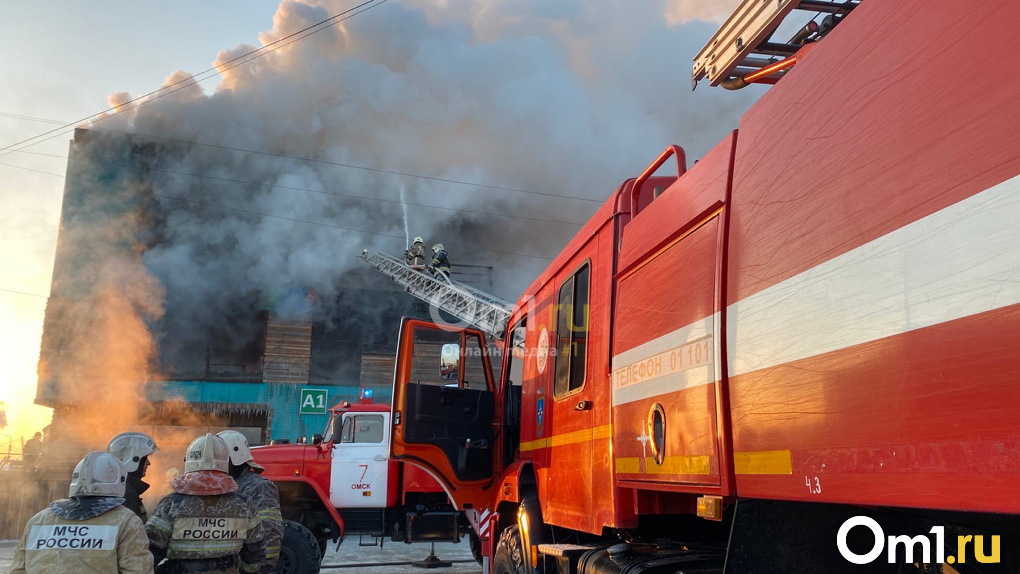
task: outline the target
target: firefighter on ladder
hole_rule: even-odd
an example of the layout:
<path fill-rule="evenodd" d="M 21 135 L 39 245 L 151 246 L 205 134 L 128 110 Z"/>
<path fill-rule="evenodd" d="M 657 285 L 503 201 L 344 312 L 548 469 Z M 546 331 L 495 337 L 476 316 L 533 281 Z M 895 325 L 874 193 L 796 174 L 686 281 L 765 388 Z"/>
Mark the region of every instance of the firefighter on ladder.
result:
<path fill-rule="evenodd" d="M 405 253 L 405 259 L 408 266 L 420 271 L 425 269 L 426 263 L 426 249 L 424 241 L 422 237 L 419 236 L 414 238 L 412 246 Z"/>
<path fill-rule="evenodd" d="M 264 574 L 271 574 L 275 571 L 280 552 L 284 529 L 278 490 L 275 484 L 260 475 L 265 469 L 254 460 L 246 437 L 238 431 L 228 430 L 216 434 L 227 444 L 229 451 L 229 473 L 238 484 L 238 493 L 254 501 L 265 532 L 264 543 L 266 550 L 265 560 L 259 571 Z"/>
<path fill-rule="evenodd" d="M 439 280 L 447 283 L 451 283 L 450 277 L 451 271 L 451 267 L 447 252 L 441 243 L 438 243 L 432 247 L 433 259 L 429 269 L 435 277 Z"/>
<path fill-rule="evenodd" d="M 168 574 L 229 574 L 258 572 L 265 557 L 263 528 L 254 502 L 237 493 L 238 485 L 228 473 L 229 450 L 224 440 L 210 433 L 193 440 L 186 452 L 184 474 L 173 481 L 174 492 L 160 500 L 145 528 L 151 550 L 157 564 L 166 557 L 168 561 L 157 568 L 157 572 Z"/>
<path fill-rule="evenodd" d="M 24 533 L 15 550 L 11 574 L 44 574 L 70 572 L 107 572 L 125 574 L 152 574 L 153 562 L 142 522 L 132 511 L 123 506 L 127 471 L 115 456 L 97 450 L 88 454 L 74 469 L 69 490 L 69 498 L 55 501 L 28 521 Z"/>

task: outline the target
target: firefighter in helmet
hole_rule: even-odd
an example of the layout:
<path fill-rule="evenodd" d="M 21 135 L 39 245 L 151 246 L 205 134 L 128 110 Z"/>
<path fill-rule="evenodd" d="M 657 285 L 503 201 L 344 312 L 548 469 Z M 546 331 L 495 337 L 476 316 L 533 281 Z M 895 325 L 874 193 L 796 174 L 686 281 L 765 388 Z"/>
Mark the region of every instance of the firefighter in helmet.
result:
<path fill-rule="evenodd" d="M 432 247 L 433 258 L 430 269 L 435 277 L 441 281 L 450 282 L 450 278 L 451 268 L 447 252 L 441 243 L 438 243 Z"/>
<path fill-rule="evenodd" d="M 168 574 L 191 573 L 217 574 L 256 573 L 264 560 L 263 530 L 254 502 L 237 493 L 237 482 L 228 474 L 229 450 L 224 440 L 210 433 L 193 440 L 186 451 L 184 473 L 172 482 L 174 491 L 159 502 L 145 527 L 151 550 L 157 563 L 166 558 L 167 563 L 159 565 L 158 571 Z"/>
<path fill-rule="evenodd" d="M 278 490 L 275 484 L 259 475 L 265 469 L 254 460 L 246 437 L 238 431 L 226 430 L 217 434 L 227 445 L 229 453 L 229 473 L 235 480 L 238 486 L 238 493 L 254 501 L 264 530 L 265 559 L 259 572 L 266 574 L 274 572 L 279 555 L 284 531 Z"/>
<path fill-rule="evenodd" d="M 405 258 L 407 265 L 418 270 L 424 270 L 426 263 L 426 249 L 424 241 L 422 237 L 419 236 L 414 238 L 411 248 L 405 251 Z"/>
<path fill-rule="evenodd" d="M 11 574 L 46 574 L 62 572 L 111 572 L 123 574 L 152 574 L 153 562 L 142 521 L 131 511 L 123 506 L 127 472 L 117 458 L 105 452 L 97 451 L 88 453 L 73 470 L 68 499 L 57 500 L 29 520 L 14 554 Z"/>
<path fill-rule="evenodd" d="M 118 458 L 128 472 L 124 498 L 124 506 L 133 511 L 144 523 L 147 519 L 147 513 L 140 497 L 145 491 L 149 489 L 150 485 L 142 480 L 150 463 L 148 457 L 159 450 L 153 438 L 141 432 L 125 432 L 114 437 L 110 442 L 106 450 L 110 454 Z"/>

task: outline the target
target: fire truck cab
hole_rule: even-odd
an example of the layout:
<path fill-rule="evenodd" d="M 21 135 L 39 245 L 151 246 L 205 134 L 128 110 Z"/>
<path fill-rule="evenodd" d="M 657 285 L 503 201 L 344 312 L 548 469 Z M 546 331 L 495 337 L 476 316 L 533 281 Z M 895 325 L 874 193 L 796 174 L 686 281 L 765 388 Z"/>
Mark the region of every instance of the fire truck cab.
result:
<path fill-rule="evenodd" d="M 458 542 L 462 535 L 469 535 L 473 550 L 479 550 L 478 538 L 469 532 L 460 512 L 452 507 L 442 487 L 424 470 L 392 460 L 388 457 L 390 438 L 390 406 L 372 402 L 371 390 L 364 390 L 358 403 L 342 402 L 330 409 L 330 420 L 322 435 L 315 435 L 309 445 L 301 438 L 298 444 L 278 444 L 251 448 L 255 460 L 265 468 L 263 476 L 275 483 L 279 490 L 285 530 L 278 571 L 289 573 L 316 572 L 329 541 L 339 541 L 356 534 L 361 545 L 367 537 L 381 544 L 385 538 L 406 542 Z"/>

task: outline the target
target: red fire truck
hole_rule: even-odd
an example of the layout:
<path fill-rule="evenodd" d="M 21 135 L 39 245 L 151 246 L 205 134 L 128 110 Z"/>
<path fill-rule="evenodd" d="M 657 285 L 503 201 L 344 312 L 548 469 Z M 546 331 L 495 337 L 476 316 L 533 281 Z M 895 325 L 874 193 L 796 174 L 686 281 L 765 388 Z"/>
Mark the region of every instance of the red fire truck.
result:
<path fill-rule="evenodd" d="M 624 182 L 519 299 L 510 314 L 499 357 L 487 351 L 484 332 L 407 319 L 402 322 L 392 410 L 392 459 L 421 467 L 437 478 L 483 539 L 484 572 L 610 573 L 631 572 L 1020 572 L 1020 192 L 1020 81 L 1005 56 L 1020 14 L 1016 0 L 873 0 L 858 2 L 745 0 L 699 58 L 694 73 L 731 88 L 757 81 L 776 83 L 742 118 L 736 129 L 691 167 L 672 145 L 638 177 Z M 774 20 L 795 8 L 826 12 L 832 17 L 787 42 L 771 41 Z M 455 384 L 438 376 L 438 355 L 460 355 Z M 498 381 L 487 375 L 490 361 L 502 363 Z M 676 175 L 653 175 L 669 160 Z"/>
<path fill-rule="evenodd" d="M 480 541 L 450 502 L 442 487 L 423 470 L 388 458 L 391 414 L 389 405 L 375 403 L 364 389 L 359 403 L 342 402 L 330 409 L 330 421 L 324 433 L 313 437 L 312 443 L 270 445 L 251 448 L 255 460 L 265 468 L 263 476 L 276 484 L 279 490 L 285 530 L 278 571 L 287 574 L 317 572 L 328 542 L 355 535 L 359 536 L 359 545 L 367 537 L 382 544 L 386 537 L 396 541 L 413 542 L 458 542 L 462 534 L 468 535 L 473 553 L 480 553 Z"/>

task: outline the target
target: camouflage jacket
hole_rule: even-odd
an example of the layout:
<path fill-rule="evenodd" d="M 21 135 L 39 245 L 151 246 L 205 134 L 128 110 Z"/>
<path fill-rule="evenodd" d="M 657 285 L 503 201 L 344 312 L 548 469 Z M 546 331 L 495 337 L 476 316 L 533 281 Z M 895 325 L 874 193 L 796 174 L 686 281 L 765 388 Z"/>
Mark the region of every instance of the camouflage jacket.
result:
<path fill-rule="evenodd" d="M 238 493 L 250 499 L 255 503 L 264 531 L 265 560 L 260 570 L 264 574 L 275 572 L 276 563 L 279 557 L 284 528 L 280 507 L 280 502 L 278 490 L 275 484 L 254 472 L 247 470 L 235 479 L 238 485 Z"/>
<path fill-rule="evenodd" d="M 424 245 L 425 244 L 417 243 L 410 247 L 406 255 L 406 261 L 408 265 L 417 266 L 424 266 L 426 263 L 426 249 Z"/>
<path fill-rule="evenodd" d="M 25 532 L 15 550 L 13 563 L 10 572 L 14 574 L 44 574 L 70 572 L 82 573 L 93 572 L 128 574 L 153 574 L 153 563 L 142 523 L 134 513 L 120 505 L 124 500 L 120 498 L 90 498 L 58 500 L 28 521 Z"/>
<path fill-rule="evenodd" d="M 237 564 L 242 572 L 253 573 L 258 571 L 264 559 L 263 530 L 254 502 L 236 493 L 237 485 L 226 473 L 199 471 L 183 475 L 174 480 L 175 492 L 163 498 L 158 504 L 145 527 L 151 550 L 157 563 L 166 557 L 168 561 L 166 571 L 232 573 L 234 557 L 240 558 Z"/>

